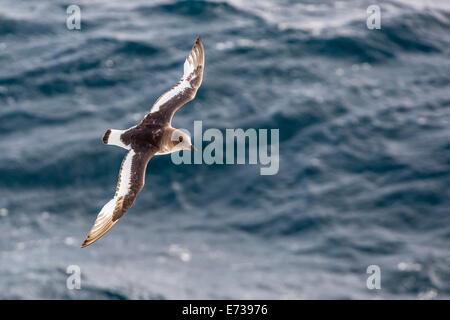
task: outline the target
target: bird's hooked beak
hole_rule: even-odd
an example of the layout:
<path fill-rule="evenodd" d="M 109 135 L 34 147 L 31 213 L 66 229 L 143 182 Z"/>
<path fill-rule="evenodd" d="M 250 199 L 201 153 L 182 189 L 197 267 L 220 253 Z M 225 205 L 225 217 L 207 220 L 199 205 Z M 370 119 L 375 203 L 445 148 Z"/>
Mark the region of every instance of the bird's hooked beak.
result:
<path fill-rule="evenodd" d="M 191 145 L 190 148 L 191 151 L 193 152 L 197 151 L 197 148 L 193 145 Z"/>

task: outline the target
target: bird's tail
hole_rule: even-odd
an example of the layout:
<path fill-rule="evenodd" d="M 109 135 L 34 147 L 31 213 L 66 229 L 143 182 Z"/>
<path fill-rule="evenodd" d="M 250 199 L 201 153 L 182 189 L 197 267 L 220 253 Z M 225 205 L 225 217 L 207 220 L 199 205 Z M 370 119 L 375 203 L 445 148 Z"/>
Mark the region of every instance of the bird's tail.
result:
<path fill-rule="evenodd" d="M 122 130 L 108 129 L 105 133 L 102 140 L 104 144 L 111 145 L 115 145 L 124 148 L 128 149 L 121 139 L 121 135 L 126 131 Z"/>

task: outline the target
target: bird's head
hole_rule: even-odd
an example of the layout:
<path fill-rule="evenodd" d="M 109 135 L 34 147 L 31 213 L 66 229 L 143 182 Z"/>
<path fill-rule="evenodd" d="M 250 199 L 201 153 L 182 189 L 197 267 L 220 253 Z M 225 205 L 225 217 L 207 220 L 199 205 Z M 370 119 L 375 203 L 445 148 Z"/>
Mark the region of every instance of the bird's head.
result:
<path fill-rule="evenodd" d="M 175 129 L 172 133 L 171 139 L 172 143 L 172 151 L 176 151 L 187 150 L 194 151 L 197 149 L 192 145 L 191 140 L 191 138 L 188 133 L 184 131 L 179 129 Z"/>

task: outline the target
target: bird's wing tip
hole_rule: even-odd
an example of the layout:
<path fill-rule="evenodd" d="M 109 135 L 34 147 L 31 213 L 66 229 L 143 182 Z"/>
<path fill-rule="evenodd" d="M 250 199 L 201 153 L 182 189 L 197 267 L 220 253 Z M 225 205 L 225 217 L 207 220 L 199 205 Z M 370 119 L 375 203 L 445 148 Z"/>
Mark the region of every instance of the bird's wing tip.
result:
<path fill-rule="evenodd" d="M 84 248 L 88 246 L 89 246 L 90 243 L 88 243 L 87 238 L 86 238 L 80 246 L 80 248 Z"/>
<path fill-rule="evenodd" d="M 203 47 L 203 43 L 201 37 L 199 36 L 197 36 L 195 40 L 195 42 L 194 47 L 198 45 L 198 46 Z"/>

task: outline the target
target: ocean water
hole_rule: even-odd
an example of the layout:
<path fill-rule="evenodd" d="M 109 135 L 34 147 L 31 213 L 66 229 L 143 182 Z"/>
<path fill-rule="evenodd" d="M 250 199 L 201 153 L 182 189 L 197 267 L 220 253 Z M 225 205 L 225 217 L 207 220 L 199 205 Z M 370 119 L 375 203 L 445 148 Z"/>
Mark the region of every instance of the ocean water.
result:
<path fill-rule="evenodd" d="M 450 298 L 450 7 L 449 1 L 365 1 L 286 0 L 158 1 L 31 1 L 1 0 L 0 28 L 0 299 L 446 299 Z M 174 126 L 192 130 L 194 120 L 203 120 L 203 128 L 263 128 L 280 130 L 280 169 L 277 175 L 261 176 L 258 165 L 174 165 L 169 156 L 154 157 L 147 168 L 146 185 L 134 206 L 106 236 L 88 248 L 79 249 L 99 210 L 113 195 L 124 150 L 100 143 L 107 128 L 125 129 L 135 124 L 147 112 L 156 98 L 179 80 L 185 56 L 197 35 L 202 37 L 206 50 L 205 78 L 195 100 L 175 114 Z M 72 3 L 81 6 L 81 30 L 66 29 L 66 8 Z M 367 7 L 373 3 L 381 7 L 381 30 L 370 30 L 366 27 Z M 70 265 L 80 266 L 81 290 L 66 289 L 67 269 Z M 380 266 L 381 289 L 369 290 L 366 285 L 369 265 Z"/>

